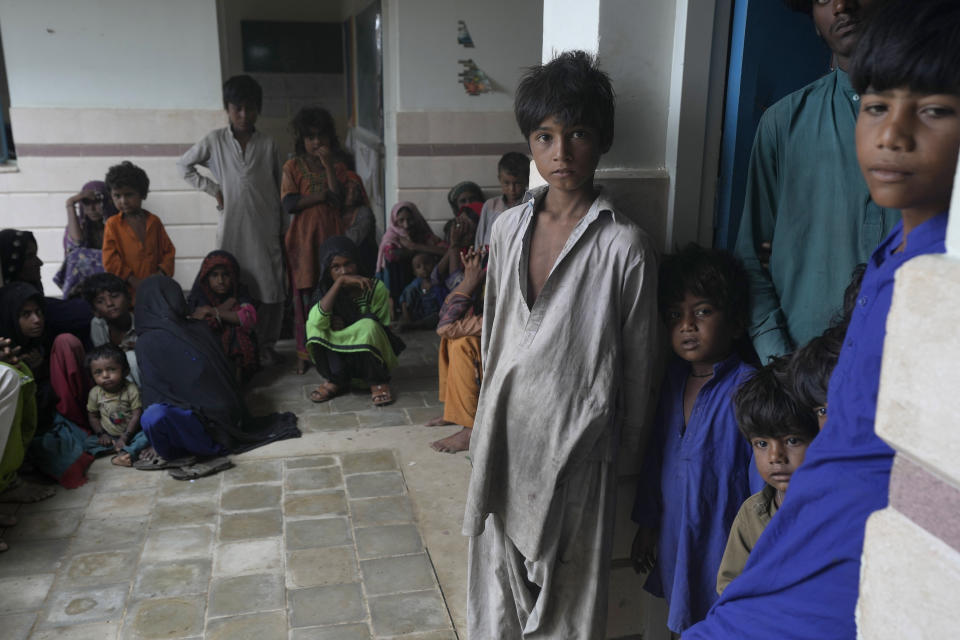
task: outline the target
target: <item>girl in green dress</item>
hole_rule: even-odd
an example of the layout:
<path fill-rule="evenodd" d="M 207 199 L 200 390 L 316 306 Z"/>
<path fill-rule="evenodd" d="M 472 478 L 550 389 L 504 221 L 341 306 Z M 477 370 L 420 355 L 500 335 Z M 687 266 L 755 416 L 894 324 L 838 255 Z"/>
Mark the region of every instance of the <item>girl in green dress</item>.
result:
<path fill-rule="evenodd" d="M 382 282 L 359 275 L 356 260 L 356 246 L 348 237 L 335 236 L 321 244 L 319 255 L 320 278 L 314 304 L 306 322 L 307 350 L 313 364 L 326 380 L 311 393 L 310 398 L 315 402 L 324 402 L 349 390 L 351 384 L 369 386 L 374 405 L 381 406 L 394 402 L 389 384 L 390 372 L 397 364 L 397 356 L 406 345 L 390 331 L 390 298 L 388 290 Z"/>

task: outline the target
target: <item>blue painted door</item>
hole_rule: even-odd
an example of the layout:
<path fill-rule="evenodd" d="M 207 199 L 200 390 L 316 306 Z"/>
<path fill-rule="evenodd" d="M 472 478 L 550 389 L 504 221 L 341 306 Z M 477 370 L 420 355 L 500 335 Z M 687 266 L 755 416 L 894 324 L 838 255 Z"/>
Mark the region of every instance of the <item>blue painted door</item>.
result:
<path fill-rule="evenodd" d="M 731 32 L 726 101 L 724 117 L 714 243 L 714 247 L 733 249 L 742 211 L 748 163 L 756 129 L 764 110 L 787 94 L 806 85 L 829 71 L 830 51 L 815 33 L 811 16 L 789 10 L 780 0 L 735 0 Z"/>

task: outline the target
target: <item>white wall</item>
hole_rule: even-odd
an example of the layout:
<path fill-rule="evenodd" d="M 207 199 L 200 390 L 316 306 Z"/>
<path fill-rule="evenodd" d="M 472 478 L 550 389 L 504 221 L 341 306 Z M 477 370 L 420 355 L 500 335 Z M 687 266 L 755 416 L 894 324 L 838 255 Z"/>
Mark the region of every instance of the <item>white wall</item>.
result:
<path fill-rule="evenodd" d="M 342 143 L 346 132 L 346 74 L 312 74 L 250 73 L 264 89 L 264 102 L 257 127 L 276 140 L 282 161 L 293 153 L 293 140 L 289 130 L 289 122 L 302 106 L 317 105 L 328 109 L 334 117 Z M 241 21 L 248 20 L 342 23 L 346 19 L 345 10 L 349 3 L 345 0 L 274 0 L 268 3 L 261 0 L 217 0 L 220 24 L 223 79 L 245 73 L 243 66 Z"/>
<path fill-rule="evenodd" d="M 548 61 L 563 51 L 575 49 L 587 51 L 595 54 L 598 50 L 600 21 L 600 0 L 552 0 L 543 4 L 543 31 L 544 35 L 542 47 L 541 60 Z"/>
<path fill-rule="evenodd" d="M 515 89 L 526 68 L 540 63 L 543 2 L 535 0 L 491 0 L 481 3 L 464 0 L 383 0 L 385 156 L 386 162 L 385 190 L 388 210 L 397 200 L 413 200 L 437 230 L 451 214 L 445 192 L 459 180 L 476 180 L 491 196 L 497 194 L 496 163 L 504 149 L 524 144 L 512 114 Z M 468 96 L 457 78 L 461 68 L 457 60 L 471 58 L 490 77 L 496 91 L 478 96 Z M 457 20 L 464 20 L 476 47 L 467 49 L 457 43 Z M 431 146 L 421 155 L 397 154 L 408 145 Z M 459 151 L 451 151 L 450 145 L 462 145 Z"/>
<path fill-rule="evenodd" d="M 658 170 L 664 167 L 667 116 L 669 103 L 675 4 L 674 0 L 638 3 L 633 0 L 604 0 L 600 5 L 599 26 L 600 30 L 599 55 L 602 68 L 610 75 L 617 95 L 617 107 L 614 145 L 603 159 L 601 167 Z"/>
<path fill-rule="evenodd" d="M 524 67 L 535 64 L 539 58 L 542 8 L 540 2 L 525 0 L 487 0 L 483 2 L 468 0 L 401 0 L 395 3 L 397 24 L 401 38 L 398 44 L 398 111 L 477 111 L 512 110 L 514 90 Z M 468 96 L 458 81 L 459 59 L 472 58 L 497 87 L 496 91 L 478 96 Z M 475 44 L 475 48 L 465 48 L 457 43 L 457 20 L 464 20 Z"/>
<path fill-rule="evenodd" d="M 0 23 L 11 102 L 11 123 L 19 155 L 14 169 L 0 173 L 0 225 L 32 230 L 37 237 L 46 294 L 59 295 L 52 278 L 63 259 L 62 239 L 66 220 L 64 201 L 90 179 L 102 179 L 108 167 L 127 158 L 146 170 L 152 183 L 145 206 L 162 219 L 177 249 L 176 279 L 189 286 L 202 257 L 214 248 L 217 213 L 212 199 L 191 189 L 177 174 L 175 162 L 180 153 L 214 127 L 224 125 L 216 0 L 32 0 L 0 0 Z"/>
<path fill-rule="evenodd" d="M 216 12 L 213 0 L 96 0 L 0 0 L 0 22 L 12 106 L 24 107 L 115 107 L 152 109 L 169 108 L 217 108 L 220 104 L 220 87 L 210 79 L 220 75 Z"/>

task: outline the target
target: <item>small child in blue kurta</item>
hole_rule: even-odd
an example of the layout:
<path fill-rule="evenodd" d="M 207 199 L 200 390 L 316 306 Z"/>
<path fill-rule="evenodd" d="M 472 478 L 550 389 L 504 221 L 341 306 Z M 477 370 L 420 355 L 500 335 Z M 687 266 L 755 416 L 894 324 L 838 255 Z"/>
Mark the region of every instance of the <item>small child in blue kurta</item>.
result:
<path fill-rule="evenodd" d="M 634 541 L 632 556 L 636 570 L 650 573 L 644 588 L 656 596 L 665 597 L 669 606 L 668 627 L 677 634 L 703 618 L 716 598 L 716 578 L 731 525 L 743 501 L 751 494 L 749 484 L 750 446 L 740 435 L 734 414 L 733 394 L 754 370 L 737 355 L 737 343 L 744 338 L 748 312 L 746 275 L 742 266 L 730 253 L 691 246 L 664 260 L 660 275 L 660 305 L 675 356 L 668 367 L 662 389 L 652 437 L 648 447 L 632 517 L 641 526 Z"/>

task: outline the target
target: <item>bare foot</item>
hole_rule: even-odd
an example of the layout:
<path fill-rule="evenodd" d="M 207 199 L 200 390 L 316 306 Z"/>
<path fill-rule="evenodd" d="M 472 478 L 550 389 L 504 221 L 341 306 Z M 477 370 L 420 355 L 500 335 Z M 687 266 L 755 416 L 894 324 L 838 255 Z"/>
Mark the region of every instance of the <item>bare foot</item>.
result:
<path fill-rule="evenodd" d="M 55 487 L 50 486 L 40 485 L 22 481 L 0 494 L 0 502 L 13 503 L 31 503 L 38 502 L 51 497 L 56 493 Z"/>
<path fill-rule="evenodd" d="M 298 358 L 298 362 L 296 370 L 296 375 L 304 375 L 309 369 L 310 365 L 310 361 L 301 359 Z"/>
<path fill-rule="evenodd" d="M 447 426 L 455 424 L 455 423 L 446 420 L 441 416 L 427 421 L 424 426 L 432 427 L 443 426 Z"/>
<path fill-rule="evenodd" d="M 439 452 L 450 453 L 455 453 L 468 450 L 472 432 L 472 429 L 464 427 L 458 432 L 446 438 L 431 443 L 430 447 Z"/>
<path fill-rule="evenodd" d="M 116 455 L 111 458 L 111 463 L 116 466 L 128 467 L 132 467 L 133 462 L 129 453 L 124 451 Z"/>

